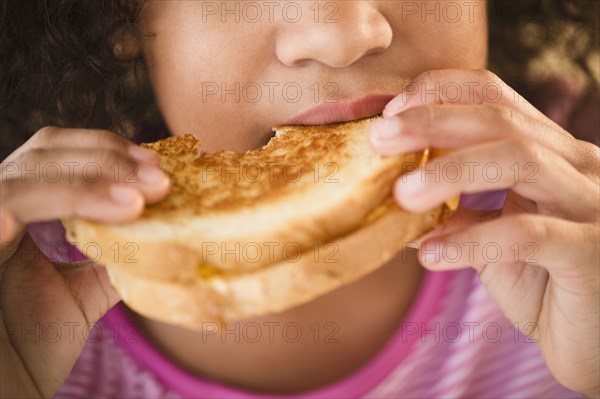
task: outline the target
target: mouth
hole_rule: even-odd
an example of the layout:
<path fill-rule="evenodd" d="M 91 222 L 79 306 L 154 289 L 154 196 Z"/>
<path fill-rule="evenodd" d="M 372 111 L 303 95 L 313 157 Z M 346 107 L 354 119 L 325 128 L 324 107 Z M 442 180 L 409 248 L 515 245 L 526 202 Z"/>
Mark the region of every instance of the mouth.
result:
<path fill-rule="evenodd" d="M 394 95 L 384 94 L 371 94 L 352 100 L 331 100 L 331 102 L 321 104 L 300 113 L 289 120 L 283 125 L 314 125 L 329 124 L 350 121 L 369 117 L 381 114 L 386 104 L 394 98 Z"/>

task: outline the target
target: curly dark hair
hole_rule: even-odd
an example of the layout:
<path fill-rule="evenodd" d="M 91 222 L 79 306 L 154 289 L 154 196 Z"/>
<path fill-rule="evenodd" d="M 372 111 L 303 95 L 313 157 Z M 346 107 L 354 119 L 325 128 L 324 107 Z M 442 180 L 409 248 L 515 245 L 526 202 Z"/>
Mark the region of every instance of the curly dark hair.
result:
<path fill-rule="evenodd" d="M 26 1 L 4 0 L 0 8 L 0 47 L 2 51 L 0 74 L 0 160 L 4 158 L 43 125 L 110 129 L 131 138 L 132 132 L 145 126 L 161 126 L 161 121 L 146 74 L 143 57 L 121 60 L 116 58 L 108 38 L 122 26 L 135 27 L 144 0 L 30 0 Z M 489 35 L 489 67 L 505 81 L 527 97 L 528 77 L 524 72 L 531 63 L 552 48 L 563 48 L 561 56 L 573 65 L 574 71 L 585 77 L 588 89 L 597 94 L 599 85 L 597 73 L 590 68 L 590 61 L 599 48 L 599 32 L 600 0 L 488 0 Z"/>

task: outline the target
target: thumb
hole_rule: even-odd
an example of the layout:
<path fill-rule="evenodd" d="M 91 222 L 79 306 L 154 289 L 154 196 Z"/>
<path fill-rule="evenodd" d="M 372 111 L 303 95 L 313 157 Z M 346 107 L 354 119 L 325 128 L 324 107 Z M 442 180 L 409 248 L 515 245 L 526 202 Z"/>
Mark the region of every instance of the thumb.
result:
<path fill-rule="evenodd" d="M 476 224 L 481 223 L 499 216 L 500 212 L 499 210 L 489 211 L 473 210 L 465 208 L 458 208 L 456 212 L 445 221 L 444 223 L 437 226 L 432 230 L 418 238 L 411 243 L 413 247 L 419 248 L 426 241 L 435 237 L 456 232 L 467 228 Z"/>
<path fill-rule="evenodd" d="M 72 263 L 55 263 L 55 267 L 63 277 L 67 285 L 78 303 L 85 318 L 88 323 L 94 323 L 100 319 L 106 312 L 120 301 L 120 297 L 111 284 L 106 268 L 102 265 L 89 260 Z"/>
<path fill-rule="evenodd" d="M 62 276 L 66 285 L 81 308 L 83 315 L 88 323 L 94 323 L 100 318 L 113 306 L 120 300 L 119 296 L 114 290 L 111 284 L 105 267 L 86 257 L 74 246 L 67 241 L 65 230 L 60 221 L 31 223 L 28 230 L 31 237 L 41 252 L 51 260 L 57 270 Z"/>
<path fill-rule="evenodd" d="M 8 339 L 2 343 L 12 347 L 23 367 L 29 374 L 43 396 L 52 396 L 68 375 L 79 355 L 95 322 L 119 301 L 119 297 L 111 286 L 108 276 L 104 267 L 91 261 L 78 262 L 74 264 L 53 262 L 40 251 L 29 234 L 25 234 L 15 254 L 2 265 L 1 296 L 0 309 Z M 54 365 L 49 370 L 48 364 Z"/>

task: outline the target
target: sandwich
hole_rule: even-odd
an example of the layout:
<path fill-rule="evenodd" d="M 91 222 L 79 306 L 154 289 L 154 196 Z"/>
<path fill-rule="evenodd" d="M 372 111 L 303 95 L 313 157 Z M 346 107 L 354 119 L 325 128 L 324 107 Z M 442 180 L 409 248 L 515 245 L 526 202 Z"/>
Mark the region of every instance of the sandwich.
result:
<path fill-rule="evenodd" d="M 319 126 L 275 126 L 273 138 L 261 148 L 243 153 L 221 151 L 213 153 L 203 152 L 199 141 L 192 135 L 173 137 L 143 145 L 159 154 L 161 167 L 171 178 L 171 191 L 162 201 L 146 206 L 140 218 L 132 222 L 108 224 L 77 218 L 64 220 L 68 240 L 90 258 L 106 266 L 113 286 L 127 305 L 144 316 L 193 329 L 201 329 L 205 322 L 223 322 L 283 311 L 306 302 L 356 280 L 380 267 L 401 251 L 405 245 L 442 222 L 452 212 L 448 203 L 421 214 L 410 213 L 398 208 L 392 197 L 392 184 L 401 174 L 413 171 L 435 154 L 430 150 L 383 158 L 372 150 L 365 133 L 372 118 L 362 120 Z"/>

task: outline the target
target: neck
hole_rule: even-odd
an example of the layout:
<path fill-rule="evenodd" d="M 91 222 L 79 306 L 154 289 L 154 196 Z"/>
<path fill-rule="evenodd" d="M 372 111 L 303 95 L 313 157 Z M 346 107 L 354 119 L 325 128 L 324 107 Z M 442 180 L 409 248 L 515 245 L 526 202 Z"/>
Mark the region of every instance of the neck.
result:
<path fill-rule="evenodd" d="M 309 390 L 331 383 L 348 375 L 369 361 L 383 346 L 396 330 L 410 306 L 419 288 L 424 271 L 413 256 L 405 256 L 405 262 L 398 256 L 383 267 L 363 278 L 303 305 L 284 312 L 237 322 L 231 322 L 224 330 L 201 333 L 168 325 L 138 316 L 134 316 L 143 331 L 166 355 L 185 368 L 199 375 L 230 385 L 261 392 L 289 393 Z"/>

